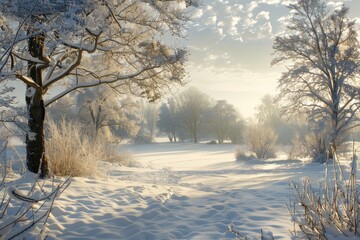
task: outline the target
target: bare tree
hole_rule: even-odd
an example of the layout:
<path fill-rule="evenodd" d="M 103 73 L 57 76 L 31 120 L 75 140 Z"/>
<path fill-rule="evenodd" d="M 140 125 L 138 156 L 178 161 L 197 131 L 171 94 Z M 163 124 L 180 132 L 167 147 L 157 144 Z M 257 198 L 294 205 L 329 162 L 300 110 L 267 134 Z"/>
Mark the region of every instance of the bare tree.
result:
<path fill-rule="evenodd" d="M 123 1 L 97 0 L 78 1 L 74 0 L 65 1 L 55 0 L 26 0 L 20 1 L 0 0 L 0 76 L 2 82 L 12 79 L 23 82 L 27 86 L 26 95 L 26 101 L 28 113 L 28 130 L 26 139 L 27 151 L 27 166 L 30 171 L 38 173 L 39 169 L 44 177 L 47 173 L 47 168 L 44 143 L 44 133 L 45 107 L 69 93 L 81 88 L 93 87 L 102 84 L 111 84 L 115 87 L 126 85 L 132 93 L 139 94 L 152 100 L 158 99 L 171 83 L 181 83 L 184 70 L 182 66 L 186 52 L 182 49 L 172 49 L 158 40 L 163 33 L 170 31 L 175 38 L 184 36 L 183 27 L 188 18 L 186 12 L 188 7 L 196 2 L 191 0 L 169 1 L 151 1 L 145 0 L 135 1 L 127 0 Z M 55 88 L 61 84 L 62 88 Z"/>
<path fill-rule="evenodd" d="M 267 124 L 265 125 L 275 126 L 281 117 L 281 113 L 280 108 L 275 100 L 271 95 L 267 94 L 261 98 L 261 102 L 256 108 L 257 112 L 256 113 L 256 117 L 260 123 Z"/>
<path fill-rule="evenodd" d="M 199 139 L 198 138 L 201 123 L 203 123 L 205 113 L 209 107 L 210 103 L 209 96 L 195 88 L 191 87 L 179 94 L 176 98 L 176 103 L 179 110 L 179 117 L 181 122 L 182 128 L 190 134 L 194 143 L 197 143 Z"/>
<path fill-rule="evenodd" d="M 150 104 L 147 104 L 145 109 L 146 129 L 148 130 L 149 134 L 150 137 L 153 138 L 155 137 L 157 129 L 156 124 L 157 123 L 159 114 L 158 113 L 158 108 L 157 104 L 152 103 L 148 103 Z"/>
<path fill-rule="evenodd" d="M 280 105 L 273 96 L 267 94 L 261 98 L 260 104 L 256 108 L 257 112 L 256 113 L 256 117 L 259 123 L 267 126 L 275 131 L 278 136 L 278 142 L 287 145 L 292 139 L 294 135 L 293 119 L 281 113 L 281 109 Z M 290 117 L 295 117 L 294 115 Z"/>
<path fill-rule="evenodd" d="M 229 139 L 231 132 L 235 130 L 234 128 L 239 118 L 239 114 L 235 110 L 234 106 L 228 103 L 224 100 L 218 100 L 214 106 L 210 108 L 208 113 L 206 115 L 206 121 L 209 127 L 209 131 L 214 134 L 217 138 L 219 143 L 223 143 L 225 139 Z"/>
<path fill-rule="evenodd" d="M 53 121 L 57 124 L 61 122 L 63 120 L 70 121 L 78 118 L 77 111 L 76 95 L 74 94 L 69 94 L 56 101 L 47 107 L 46 110 L 47 119 L 51 119 Z"/>
<path fill-rule="evenodd" d="M 135 142 L 140 143 L 149 143 L 154 141 L 154 138 L 156 133 L 157 127 L 156 129 L 156 124 L 158 120 L 158 107 L 156 104 L 143 101 L 137 105 L 140 107 L 139 127 L 140 129 L 137 136 L 136 137 Z"/>
<path fill-rule="evenodd" d="M 127 96 L 126 92 L 122 92 L 123 94 L 118 95 L 118 91 L 113 91 L 113 89 L 105 85 L 94 88 L 87 88 L 81 94 L 77 94 L 77 115 L 81 123 L 85 124 L 90 131 L 88 132 L 95 140 L 100 133 L 108 133 L 107 140 L 111 140 L 114 135 L 123 134 L 123 136 L 119 136 L 121 140 L 126 137 L 136 135 L 139 127 L 137 125 L 137 119 L 135 116 L 137 105 L 131 98 Z"/>
<path fill-rule="evenodd" d="M 171 142 L 176 142 L 177 140 L 177 133 L 179 129 L 178 110 L 176 106 L 175 99 L 173 98 L 169 98 L 167 103 L 163 103 L 160 108 L 159 111 L 159 118 L 157 124 L 157 126 L 158 130 L 167 134 L 170 141 Z"/>
<path fill-rule="evenodd" d="M 324 0 L 300 0 L 296 3 L 289 6 L 292 15 L 288 27 L 288 34 L 276 37 L 273 47 L 277 55 L 272 64 L 286 64 L 287 70 L 282 76 L 279 82 L 280 95 L 288 112 L 300 112 L 308 114 L 309 118 L 326 125 L 328 139 L 326 144 L 327 153 L 332 148 L 336 149 L 343 141 L 345 135 L 359 123 L 358 112 L 360 105 L 360 93 L 359 84 L 355 81 L 359 75 L 360 64 L 359 45 L 354 21 L 349 20 L 347 16 L 349 9 L 343 5 L 338 9 L 329 9 Z"/>

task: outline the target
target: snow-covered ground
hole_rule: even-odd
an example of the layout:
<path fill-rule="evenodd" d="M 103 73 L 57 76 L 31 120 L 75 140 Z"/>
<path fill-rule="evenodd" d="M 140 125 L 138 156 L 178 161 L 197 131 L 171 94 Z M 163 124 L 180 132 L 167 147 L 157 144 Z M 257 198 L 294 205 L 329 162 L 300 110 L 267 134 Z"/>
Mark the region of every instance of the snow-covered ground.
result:
<path fill-rule="evenodd" d="M 233 144 L 216 145 L 183 143 L 160 143 L 144 145 L 127 145 L 126 149 L 133 151 L 137 167 L 129 167 L 106 165 L 108 176 L 101 178 L 73 178 L 70 186 L 55 203 L 52 214 L 48 221 L 48 239 L 117 239 L 136 240 L 185 239 L 233 239 L 234 235 L 226 231 L 229 225 L 233 225 L 242 233 L 250 237 L 258 237 L 261 229 L 273 232 L 275 239 L 290 239 L 289 231 L 292 227 L 286 205 L 289 201 L 289 184 L 291 180 L 297 181 L 309 175 L 316 181 L 323 177 L 325 166 L 314 163 L 307 163 L 297 160 L 286 160 L 285 157 L 271 160 L 253 160 L 245 162 L 235 161 Z"/>
<path fill-rule="evenodd" d="M 107 179 L 74 178 L 71 185 L 57 201 L 52 213 L 56 217 L 49 220 L 49 229 L 53 238 L 62 239 L 134 239 L 138 240 L 165 239 L 231 239 L 235 236 L 227 232 L 227 228 L 231 223 L 239 230 L 250 237 L 257 237 L 261 229 L 272 232 L 276 239 L 290 239 L 289 231 L 292 227 L 286 205 L 289 200 L 289 181 L 298 180 L 306 176 L 311 176 L 316 179 L 324 175 L 324 166 L 317 164 L 307 164 L 294 160 L 256 160 L 248 162 L 235 162 L 232 145 L 182 144 L 161 143 L 146 145 L 131 145 L 127 147 L 133 151 L 139 166 L 134 168 L 112 166 Z"/>

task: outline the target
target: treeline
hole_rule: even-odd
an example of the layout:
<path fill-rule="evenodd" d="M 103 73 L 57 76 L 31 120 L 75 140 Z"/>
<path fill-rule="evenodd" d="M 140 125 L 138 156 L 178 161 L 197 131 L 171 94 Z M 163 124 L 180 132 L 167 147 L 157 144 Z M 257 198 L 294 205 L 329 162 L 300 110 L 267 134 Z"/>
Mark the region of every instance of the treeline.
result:
<path fill-rule="evenodd" d="M 160 106 L 159 113 L 159 118 L 157 122 L 157 126 L 160 132 L 166 134 L 171 142 L 190 140 L 196 143 L 203 138 L 207 138 L 216 139 L 218 143 L 222 143 L 227 140 L 233 143 L 241 143 L 245 124 L 245 122 L 241 115 L 235 108 L 235 107 L 224 100 L 215 100 L 206 94 L 195 88 L 188 88 L 188 89 L 168 99 L 168 101 Z"/>
<path fill-rule="evenodd" d="M 224 100 L 217 100 L 196 88 L 191 87 L 171 96 L 161 103 L 149 103 L 147 100 L 135 97 L 127 93 L 125 88 L 119 95 L 118 89 L 114 89 L 108 86 L 99 86 L 101 87 L 84 89 L 83 91 L 68 95 L 51 105 L 47 110 L 47 119 L 60 126 L 64 121 L 71 125 L 80 126 L 81 132 L 77 133 L 95 142 L 116 143 L 130 142 L 135 143 L 150 143 L 156 141 L 156 137 L 167 137 L 170 142 L 197 142 L 245 144 L 250 152 L 257 158 L 265 158 L 274 157 L 279 145 L 287 145 L 289 158 L 310 156 L 321 161 L 326 146 L 322 136 L 318 134 L 318 125 L 310 121 L 303 115 L 284 115 L 277 101 L 271 95 L 267 95 L 262 98 L 252 118 L 245 119 L 233 105 Z M 359 135 L 355 130 L 348 136 L 348 140 L 357 140 Z"/>
<path fill-rule="evenodd" d="M 86 89 L 82 92 L 66 96 L 49 107 L 47 117 L 56 122 L 62 119 L 78 122 L 86 127 L 86 134 L 95 139 L 101 137 L 107 141 L 120 142 L 124 140 L 136 143 L 149 143 L 155 141 L 156 137 L 167 136 L 170 142 L 187 141 L 197 142 L 204 140 L 220 143 L 229 142 L 235 144 L 244 143 L 246 133 L 256 124 L 266 125 L 266 128 L 272 129 L 276 134 L 274 141 L 285 144 L 289 143 L 295 134 L 295 123 L 281 117 L 280 107 L 275 102 L 273 98 L 269 95 L 263 97 L 254 117 L 246 120 L 234 106 L 225 100 L 217 100 L 196 88 L 192 87 L 170 97 L 162 103 L 150 103 L 142 99 L 131 97 L 123 91 L 121 95 L 115 90 L 107 86 L 103 86 L 93 89 Z"/>
<path fill-rule="evenodd" d="M 155 141 L 156 136 L 167 136 L 171 142 L 184 141 L 190 141 L 197 142 L 202 139 L 215 139 L 220 143 L 227 141 L 234 143 L 241 143 L 243 138 L 242 136 L 245 125 L 245 121 L 235 107 L 224 100 L 214 100 L 208 95 L 195 88 L 189 88 L 167 99 L 166 103 L 150 103 L 143 99 L 136 98 L 124 93 L 120 94 L 115 90 L 107 86 L 102 86 L 94 89 L 86 89 L 80 93 L 72 94 L 60 99 L 49 108 L 47 118 L 57 122 L 63 119 L 67 121 L 74 121 L 78 122 L 86 127 L 86 134 L 94 138 L 103 138 L 107 141 L 121 142 L 124 140 L 136 143 L 149 143 Z"/>

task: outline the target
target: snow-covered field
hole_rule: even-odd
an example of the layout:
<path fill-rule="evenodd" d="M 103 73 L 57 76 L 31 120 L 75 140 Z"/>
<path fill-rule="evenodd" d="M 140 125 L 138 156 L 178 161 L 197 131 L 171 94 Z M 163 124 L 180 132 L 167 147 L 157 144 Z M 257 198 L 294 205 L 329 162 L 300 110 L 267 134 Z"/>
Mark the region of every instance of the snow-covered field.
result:
<path fill-rule="evenodd" d="M 289 231 L 292 227 L 286 205 L 289 201 L 289 184 L 291 180 L 297 181 L 309 175 L 315 180 L 324 176 L 324 166 L 316 163 L 307 163 L 297 160 L 285 160 L 286 157 L 268 160 L 254 160 L 246 162 L 235 161 L 233 144 L 216 145 L 183 143 L 160 143 L 144 145 L 129 145 L 125 148 L 134 152 L 136 167 L 129 167 L 106 165 L 108 176 L 101 178 L 73 178 L 70 186 L 55 203 L 52 214 L 48 221 L 48 239 L 122 239 L 131 240 L 190 239 L 235 239 L 234 235 L 226 230 L 230 224 L 234 226 L 242 233 L 254 238 L 259 236 L 261 228 L 264 232 L 271 231 L 276 239 L 290 239 Z"/>
<path fill-rule="evenodd" d="M 231 223 L 239 230 L 250 237 L 258 237 L 261 229 L 272 232 L 276 239 L 289 239 L 290 219 L 286 206 L 289 200 L 289 180 L 298 180 L 306 176 L 311 176 L 317 179 L 323 175 L 324 166 L 317 164 L 307 164 L 294 160 L 257 160 L 241 163 L 234 160 L 233 145 L 181 144 L 160 143 L 147 145 L 131 145 L 126 147 L 134 152 L 138 167 L 131 168 L 116 166 L 111 166 L 107 179 L 74 178 L 71 185 L 56 202 L 53 212 L 54 218 L 49 219 L 49 227 L 51 238 L 64 239 L 134 239 L 138 240 L 165 239 L 230 239 L 235 237 L 226 230 Z"/>

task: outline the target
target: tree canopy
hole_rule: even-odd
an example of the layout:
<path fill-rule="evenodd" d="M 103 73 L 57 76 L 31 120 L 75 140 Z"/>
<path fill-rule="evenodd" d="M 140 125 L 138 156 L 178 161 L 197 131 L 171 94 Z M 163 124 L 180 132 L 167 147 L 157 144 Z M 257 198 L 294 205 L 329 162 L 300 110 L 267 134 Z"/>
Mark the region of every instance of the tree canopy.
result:
<path fill-rule="evenodd" d="M 29 121 L 26 140 L 27 146 L 27 162 L 30 171 L 37 172 L 41 161 L 46 162 L 45 151 L 43 139 L 43 124 L 45 117 L 45 107 L 73 91 L 103 84 L 111 84 L 113 88 L 124 87 L 132 94 L 145 97 L 152 101 L 159 99 L 172 83 L 181 83 L 184 72 L 183 64 L 186 58 L 186 50 L 178 48 L 162 41 L 162 36 L 166 34 L 175 38 L 184 37 L 184 25 L 188 19 L 188 7 L 194 5 L 197 1 L 187 0 L 178 1 L 93 0 L 44 0 L 26 1 L 0 0 L 0 82 L 5 84 L 10 80 L 18 80 L 27 85 L 26 100 Z"/>

